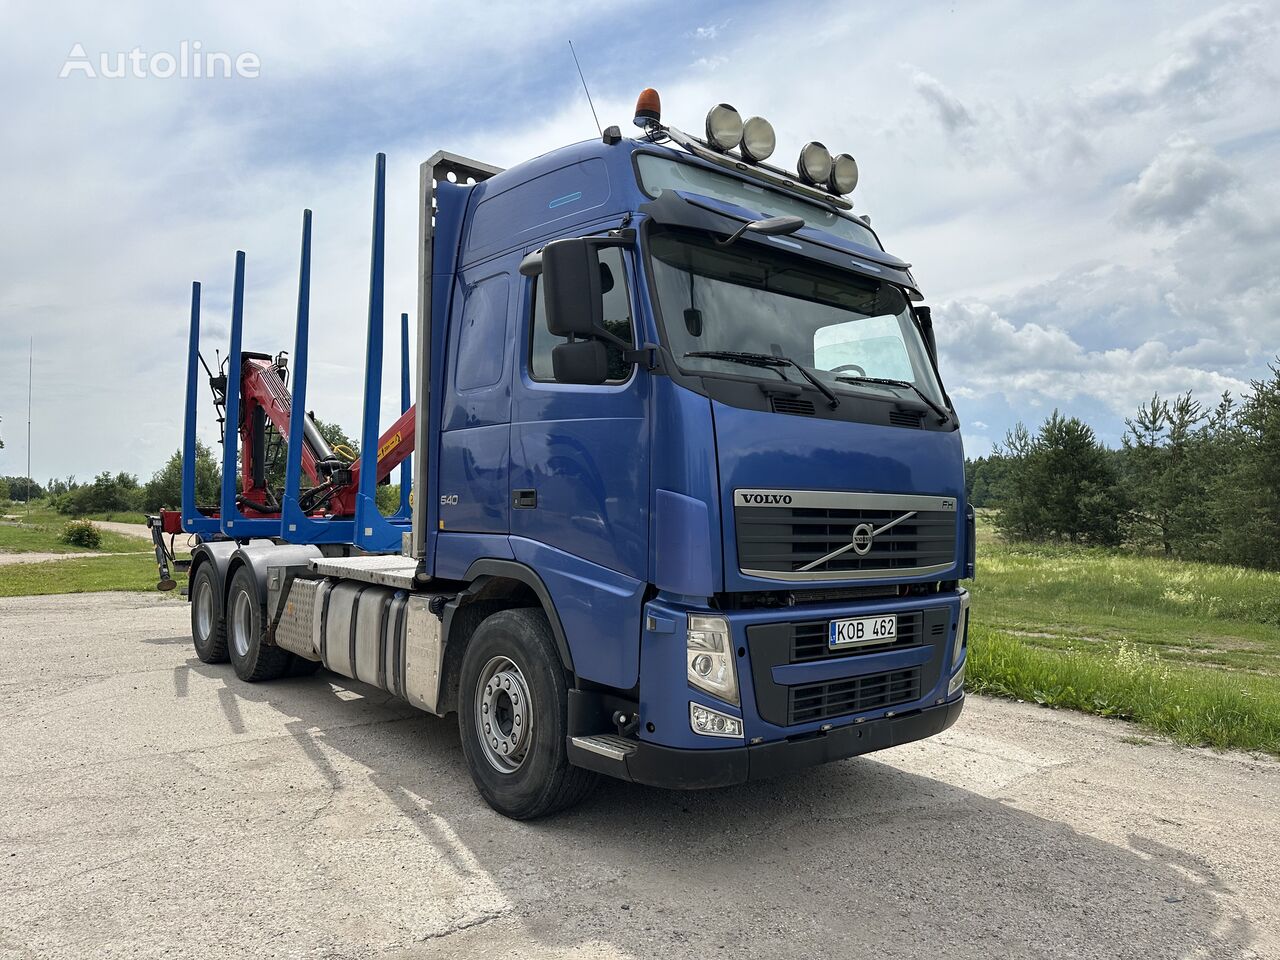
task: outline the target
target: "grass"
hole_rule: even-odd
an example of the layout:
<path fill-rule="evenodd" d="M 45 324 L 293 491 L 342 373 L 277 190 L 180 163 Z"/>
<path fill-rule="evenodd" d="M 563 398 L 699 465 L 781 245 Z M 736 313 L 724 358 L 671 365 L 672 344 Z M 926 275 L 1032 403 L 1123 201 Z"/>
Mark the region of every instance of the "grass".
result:
<path fill-rule="evenodd" d="M 74 517 L 60 513 L 48 506 L 46 500 L 32 500 L 29 516 L 29 523 L 62 523 Z M 87 519 L 97 521 L 109 521 L 139 524 L 145 524 L 146 516 L 143 512 L 129 511 L 112 511 L 77 515 L 75 519 Z M 13 502 L 7 508 L 0 510 L 0 514 L 15 517 L 24 522 L 28 522 L 28 513 L 26 504 L 21 502 Z"/>
<path fill-rule="evenodd" d="M 7 564 L 0 567 L 0 597 L 26 596 L 106 591 L 155 591 L 157 574 L 154 558 L 149 554 L 126 555 L 32 563 Z"/>
<path fill-rule="evenodd" d="M 0 522 L 0 552 L 11 553 L 84 553 L 88 555 L 104 553 L 131 553 L 148 551 L 149 544 L 145 540 L 101 529 L 101 542 L 98 548 L 91 550 L 63 543 L 58 539 L 70 517 L 59 517 L 55 520 L 41 520 L 28 523 Z"/>
<path fill-rule="evenodd" d="M 971 690 L 1135 721 L 1184 743 L 1260 751 L 1280 755 L 1280 574 L 1062 545 L 1026 545 L 1001 542 L 983 517 L 980 528 L 967 679 Z"/>
<path fill-rule="evenodd" d="M 36 553 L 65 554 L 76 558 L 27 563 L 19 562 L 0 565 L 0 597 L 125 590 L 129 591 L 154 590 L 157 578 L 154 556 L 147 540 L 101 529 L 101 544 L 92 550 L 61 543 L 59 537 L 70 518 L 33 505 L 31 523 L 0 522 L 0 553 L 13 554 Z"/>

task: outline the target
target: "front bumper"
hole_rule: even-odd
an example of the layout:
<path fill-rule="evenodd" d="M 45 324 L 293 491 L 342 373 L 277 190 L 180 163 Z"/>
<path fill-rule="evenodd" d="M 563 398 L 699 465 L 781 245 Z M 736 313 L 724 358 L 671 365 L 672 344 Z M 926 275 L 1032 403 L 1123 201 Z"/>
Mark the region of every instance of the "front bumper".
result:
<path fill-rule="evenodd" d="M 741 747 L 712 749 L 681 749 L 638 740 L 625 756 L 605 756 L 570 743 L 570 760 L 576 765 L 625 780 L 653 786 L 678 789 L 698 789 L 728 786 L 892 747 L 933 736 L 953 725 L 963 709 L 964 694 L 955 700 L 899 716 L 846 725 L 790 739 Z"/>

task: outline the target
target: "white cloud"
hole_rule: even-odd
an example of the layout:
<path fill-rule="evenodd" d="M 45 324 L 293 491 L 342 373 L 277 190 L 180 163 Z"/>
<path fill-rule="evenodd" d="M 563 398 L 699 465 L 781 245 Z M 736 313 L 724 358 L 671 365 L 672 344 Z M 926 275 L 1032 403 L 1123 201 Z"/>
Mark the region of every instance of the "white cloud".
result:
<path fill-rule="evenodd" d="M 1119 73 L 1102 78 L 1085 91 L 1085 102 L 1118 114 L 1130 114 L 1135 111 L 1179 107 L 1214 109 L 1219 106 L 1217 95 L 1239 85 L 1241 64 L 1252 60 L 1274 38 L 1276 30 L 1275 12 L 1259 4 L 1222 6 L 1176 28 L 1166 40 L 1168 52 L 1154 67 L 1144 71 Z"/>
<path fill-rule="evenodd" d="M 950 133 L 955 134 L 974 126 L 975 122 L 974 118 L 966 106 L 939 81 L 934 77 L 922 71 L 917 71 L 912 78 L 913 86 L 933 112 L 944 128 Z"/>
<path fill-rule="evenodd" d="M 1136 182 L 1127 187 L 1121 212 L 1131 222 L 1141 226 L 1153 223 L 1169 226 L 1177 226 L 1184 223 L 1233 186 L 1238 179 L 1230 167 L 1217 156 L 1213 149 L 1187 136 L 1177 136 L 1169 141 L 1164 148 L 1141 173 Z"/>
<path fill-rule="evenodd" d="M 969 400 L 999 396 L 1014 406 L 1029 400 L 1047 406 L 1065 405 L 1084 397 L 1096 398 L 1120 418 L 1130 414 L 1140 402 L 1157 392 L 1170 396 L 1189 389 L 1208 399 L 1228 390 L 1238 394 L 1248 386 L 1242 379 L 1183 363 L 1161 341 L 1149 340 L 1135 348 L 1085 349 L 1065 331 L 1030 323 L 1018 326 L 986 305 L 946 302 L 936 307 L 941 352 L 951 372 L 949 380 L 962 385 L 951 389 L 954 396 Z"/>

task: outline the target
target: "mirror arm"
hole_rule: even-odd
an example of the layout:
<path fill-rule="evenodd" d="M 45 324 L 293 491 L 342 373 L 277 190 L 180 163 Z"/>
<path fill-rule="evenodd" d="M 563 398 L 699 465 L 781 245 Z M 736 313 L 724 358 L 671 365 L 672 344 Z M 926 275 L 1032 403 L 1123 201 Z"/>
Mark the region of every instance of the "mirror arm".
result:
<path fill-rule="evenodd" d="M 717 246 L 727 246 L 731 245 L 744 235 L 752 225 L 752 221 L 748 221 L 742 225 L 739 229 L 724 239 L 717 239 L 715 242 Z"/>
<path fill-rule="evenodd" d="M 638 365 L 648 371 L 663 371 L 661 348 L 656 344 L 647 342 L 637 349 L 629 349 L 624 352 L 623 357 L 624 361 Z"/>
<path fill-rule="evenodd" d="M 591 337 L 605 340 L 618 347 L 624 350 L 630 350 L 634 347 L 632 343 L 617 336 L 608 330 L 602 327 L 596 327 Z"/>
<path fill-rule="evenodd" d="M 636 238 L 636 230 L 632 228 L 625 228 L 614 231 L 607 237 L 593 237 L 585 238 L 594 246 L 598 248 L 613 247 L 629 247 L 634 246 Z M 518 271 L 521 276 L 533 278 L 541 275 L 543 271 L 543 247 L 526 254 L 519 266 Z"/>

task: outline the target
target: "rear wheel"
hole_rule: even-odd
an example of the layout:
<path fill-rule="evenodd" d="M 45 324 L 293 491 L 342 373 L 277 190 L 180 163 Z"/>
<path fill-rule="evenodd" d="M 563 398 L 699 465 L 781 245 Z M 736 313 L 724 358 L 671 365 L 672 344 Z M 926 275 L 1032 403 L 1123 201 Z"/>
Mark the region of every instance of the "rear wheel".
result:
<path fill-rule="evenodd" d="M 468 644 L 461 667 L 459 721 L 463 749 L 474 782 L 488 804 L 505 816 L 522 820 L 540 817 L 574 805 L 586 796 L 597 781 L 596 773 L 569 765 L 566 746 L 568 685 L 546 617 L 539 610 L 519 609 L 498 612 L 482 622 Z"/>
<path fill-rule="evenodd" d="M 284 674 L 291 664 L 292 655 L 284 649 L 264 643 L 265 607 L 260 598 L 255 577 L 247 566 L 242 566 L 234 574 L 228 594 L 226 625 L 228 654 L 239 678 L 251 682 L 274 679 Z"/>
<path fill-rule="evenodd" d="M 206 562 L 199 567 L 191 581 L 190 595 L 192 638 L 197 657 L 205 663 L 221 663 L 228 659 L 225 618 L 221 605 L 214 567 Z"/>

